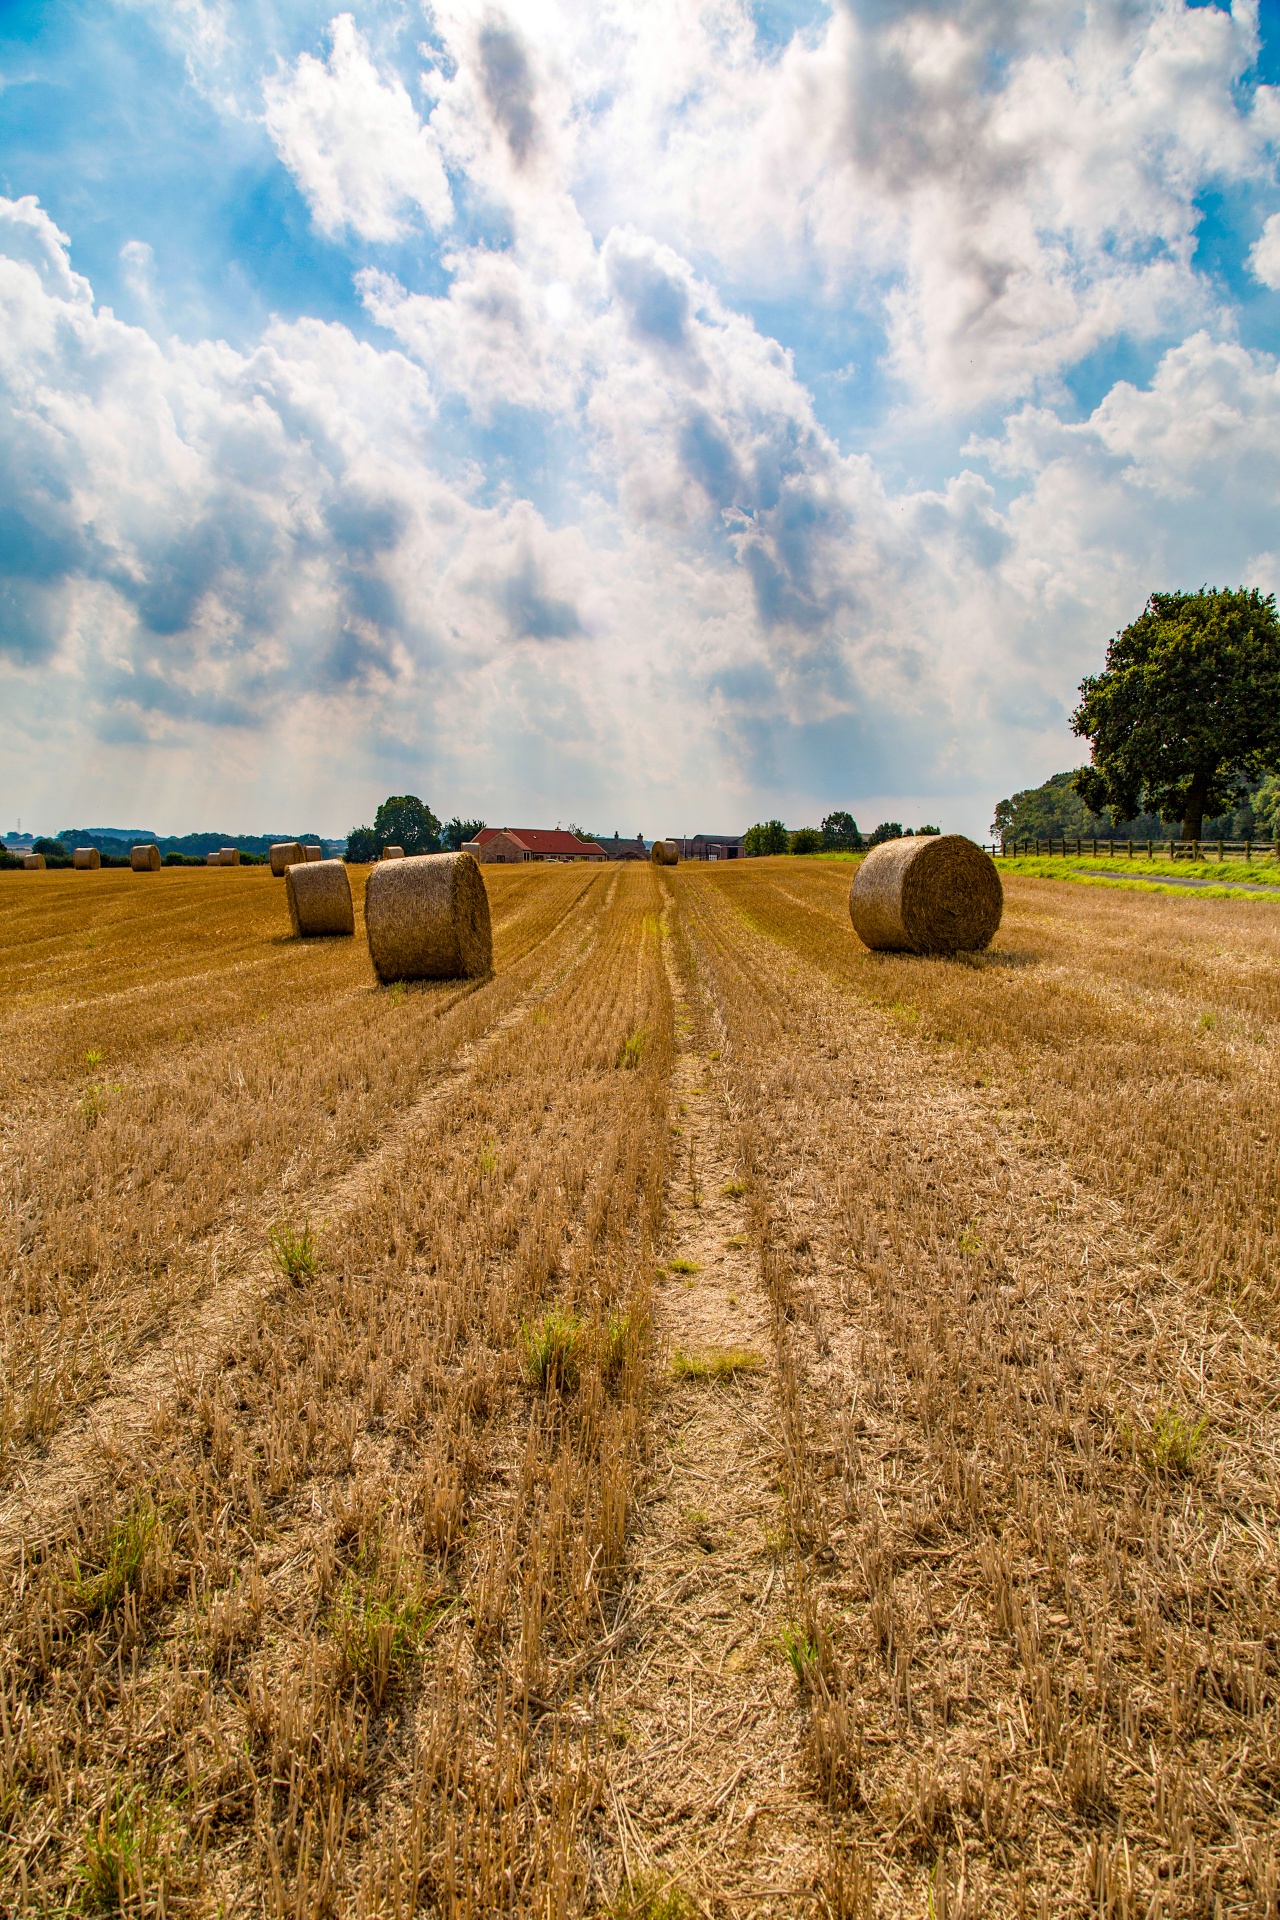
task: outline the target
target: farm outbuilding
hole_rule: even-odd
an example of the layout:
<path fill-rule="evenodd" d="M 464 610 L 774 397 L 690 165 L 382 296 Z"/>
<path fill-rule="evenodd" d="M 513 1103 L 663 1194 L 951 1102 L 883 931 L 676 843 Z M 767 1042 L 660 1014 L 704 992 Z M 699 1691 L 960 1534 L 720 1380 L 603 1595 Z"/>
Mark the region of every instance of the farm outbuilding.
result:
<path fill-rule="evenodd" d="M 533 861 L 564 863 L 579 860 L 602 862 L 611 857 L 598 842 L 581 840 L 575 835 L 563 830 L 496 828 L 484 828 L 473 841 L 466 842 L 462 850 L 470 853 L 482 864 L 514 864 Z"/>

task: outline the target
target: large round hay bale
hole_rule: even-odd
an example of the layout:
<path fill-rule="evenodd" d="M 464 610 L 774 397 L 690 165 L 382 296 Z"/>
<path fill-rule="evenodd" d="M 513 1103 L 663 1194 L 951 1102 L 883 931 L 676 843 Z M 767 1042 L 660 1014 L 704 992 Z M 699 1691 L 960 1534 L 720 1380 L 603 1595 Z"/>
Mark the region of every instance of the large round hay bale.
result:
<path fill-rule="evenodd" d="M 861 863 L 850 888 L 849 911 L 855 930 L 867 946 L 879 950 L 948 953 L 986 949 L 1000 924 L 1003 902 L 1002 885 L 993 859 L 966 837 L 955 834 L 913 837 L 884 842 L 872 850 Z"/>
<path fill-rule="evenodd" d="M 303 847 L 303 856 L 306 862 L 321 862 L 324 857 L 322 846 L 308 844 Z"/>
<path fill-rule="evenodd" d="M 160 869 L 162 862 L 158 846 L 153 843 L 134 846 L 130 853 L 130 865 L 132 870 L 136 872 L 155 871 Z"/>
<path fill-rule="evenodd" d="M 406 856 L 403 848 L 396 845 L 390 845 L 383 848 L 380 859 L 384 861 L 393 860 L 404 860 Z"/>
<path fill-rule="evenodd" d="M 492 940 L 488 897 L 479 866 L 471 854 L 455 852 L 379 861 L 370 875 L 365 894 L 365 923 L 371 959 L 380 980 L 482 976 L 492 970 Z"/>
<path fill-rule="evenodd" d="M 46 857 L 41 853 L 31 853 L 23 856 L 23 869 L 29 871 L 46 870 Z"/>
<path fill-rule="evenodd" d="M 73 866 L 75 870 L 98 870 L 101 864 L 100 852 L 96 847 L 79 847 L 73 851 Z"/>
<path fill-rule="evenodd" d="M 654 841 L 651 851 L 651 861 L 658 865 L 676 865 L 679 861 L 679 843 L 671 838 Z"/>
<path fill-rule="evenodd" d="M 285 870 L 286 898 L 294 934 L 301 937 L 320 935 L 352 935 L 354 931 L 354 913 L 350 884 L 345 865 L 339 858 L 325 861 L 291 863 Z"/>
<path fill-rule="evenodd" d="M 214 851 L 206 854 L 206 865 L 210 867 L 219 867 L 222 863 L 220 852 Z"/>
<path fill-rule="evenodd" d="M 303 848 L 298 841 L 272 843 L 269 854 L 271 871 L 274 877 L 283 877 L 288 865 L 302 862 L 304 858 Z"/>
<path fill-rule="evenodd" d="M 240 851 L 236 846 L 222 848 L 218 855 L 218 864 L 225 866 L 238 866 L 240 862 Z"/>

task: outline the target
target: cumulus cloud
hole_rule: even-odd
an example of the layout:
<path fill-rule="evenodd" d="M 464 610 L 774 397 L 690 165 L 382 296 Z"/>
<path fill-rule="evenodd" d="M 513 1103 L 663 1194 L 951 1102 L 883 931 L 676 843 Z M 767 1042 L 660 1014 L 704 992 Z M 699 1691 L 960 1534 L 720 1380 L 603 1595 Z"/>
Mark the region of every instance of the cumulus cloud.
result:
<path fill-rule="evenodd" d="M 449 185 L 432 129 L 421 124 L 402 81 L 379 73 L 351 14 L 340 14 L 330 24 L 330 54 L 325 62 L 304 51 L 293 67 L 264 83 L 265 121 L 282 160 L 295 177 L 321 230 L 334 235 L 346 226 L 368 241 L 386 242 L 401 238 L 415 217 L 437 230 L 449 225 L 453 210 Z"/>

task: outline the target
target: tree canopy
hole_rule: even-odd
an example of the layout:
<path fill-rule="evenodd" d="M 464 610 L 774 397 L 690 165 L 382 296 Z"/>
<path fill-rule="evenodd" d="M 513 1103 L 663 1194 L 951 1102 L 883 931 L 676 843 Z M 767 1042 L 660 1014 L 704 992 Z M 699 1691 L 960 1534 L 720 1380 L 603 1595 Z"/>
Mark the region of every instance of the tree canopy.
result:
<path fill-rule="evenodd" d="M 1108 809 L 1115 820 L 1131 820 L 1145 809 L 1171 820 L 1181 819 L 1184 839 L 1200 839 L 1206 814 L 1220 814 L 1244 798 L 1265 772 L 1280 771 L 1280 628 L 1274 596 L 1243 588 L 1152 594 L 1142 614 L 1110 642 L 1103 673 L 1084 679 L 1072 729 L 1092 744 L 1092 764 L 1075 775 L 1074 789 L 1093 812 Z"/>
<path fill-rule="evenodd" d="M 349 861 L 360 863 L 376 860 L 387 845 L 400 846 L 407 856 L 441 851 L 441 824 L 430 807 L 414 795 L 390 796 L 379 805 L 372 828 L 365 826 L 352 829 L 348 837 L 345 857 Z"/>
<path fill-rule="evenodd" d="M 861 850 L 864 844 L 855 819 L 846 811 L 836 810 L 826 816 L 822 822 L 821 829 L 824 848 L 833 851 L 851 852 Z"/>
<path fill-rule="evenodd" d="M 441 830 L 441 841 L 442 849 L 448 851 L 459 851 L 464 843 L 474 839 L 479 832 L 483 831 L 487 823 L 479 819 L 464 819 L 454 816 Z"/>
<path fill-rule="evenodd" d="M 761 855 L 786 853 L 789 845 L 789 833 L 781 820 L 772 819 L 765 822 L 756 823 L 748 829 L 743 838 L 743 852 L 747 855 Z"/>

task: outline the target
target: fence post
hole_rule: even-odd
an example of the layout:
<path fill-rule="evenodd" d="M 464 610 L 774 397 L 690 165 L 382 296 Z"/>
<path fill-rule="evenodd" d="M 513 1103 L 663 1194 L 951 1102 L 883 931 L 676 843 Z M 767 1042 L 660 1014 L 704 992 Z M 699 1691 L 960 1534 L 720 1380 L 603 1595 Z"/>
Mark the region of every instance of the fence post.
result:
<path fill-rule="evenodd" d="M 1251 848 L 1252 844 L 1250 840 L 1246 840 L 1245 847 L 1245 855 L 1246 863 L 1251 862 Z"/>
<path fill-rule="evenodd" d="M 1075 842 L 1076 854 L 1077 859 L 1081 858 L 1081 842 L 1078 836 Z"/>
<path fill-rule="evenodd" d="M 1147 856 L 1149 861 L 1153 859 L 1153 843 L 1151 839 L 1149 839 L 1147 845 Z"/>
<path fill-rule="evenodd" d="M 1131 836 L 1128 841 L 1128 857 L 1131 861 L 1133 857 L 1133 842 Z"/>

